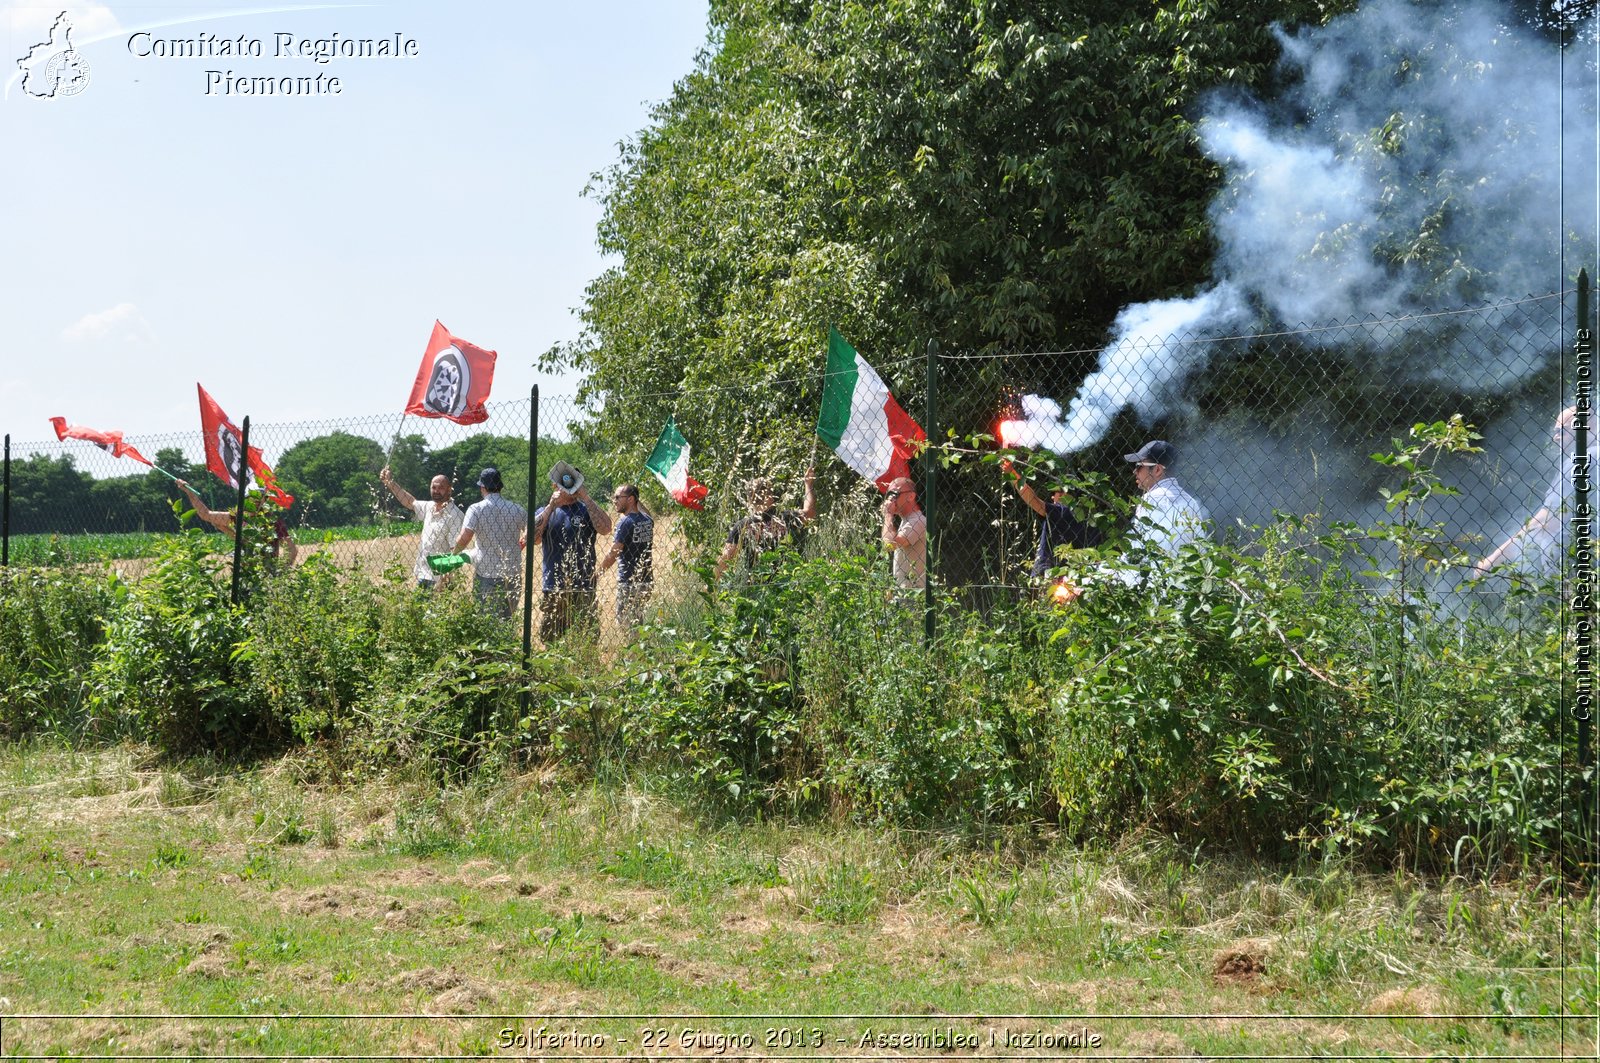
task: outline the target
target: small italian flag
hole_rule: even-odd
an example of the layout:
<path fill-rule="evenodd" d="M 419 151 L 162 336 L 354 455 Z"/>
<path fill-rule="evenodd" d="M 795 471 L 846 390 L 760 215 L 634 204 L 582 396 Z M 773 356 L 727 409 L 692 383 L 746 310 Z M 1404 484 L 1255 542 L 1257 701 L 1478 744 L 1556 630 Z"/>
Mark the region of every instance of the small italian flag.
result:
<path fill-rule="evenodd" d="M 658 479 L 676 502 L 687 508 L 702 510 L 704 501 L 708 495 L 708 489 L 688 475 L 691 447 L 678 430 L 673 419 L 669 417 L 645 465 Z"/>
<path fill-rule="evenodd" d="M 848 466 L 876 484 L 880 492 L 886 491 L 890 482 L 909 473 L 914 441 L 926 440 L 925 432 L 898 404 L 874 369 L 830 326 L 827 366 L 817 432 Z"/>

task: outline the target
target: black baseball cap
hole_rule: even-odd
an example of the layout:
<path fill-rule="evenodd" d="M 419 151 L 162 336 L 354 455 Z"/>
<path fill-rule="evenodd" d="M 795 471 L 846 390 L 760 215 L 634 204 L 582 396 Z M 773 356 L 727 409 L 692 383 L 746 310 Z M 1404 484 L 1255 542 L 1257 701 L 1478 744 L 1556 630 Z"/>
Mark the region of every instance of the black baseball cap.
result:
<path fill-rule="evenodd" d="M 482 471 L 477 481 L 477 486 L 496 493 L 504 488 L 501 475 L 496 467 L 486 467 Z"/>
<path fill-rule="evenodd" d="M 1176 457 L 1176 448 L 1168 442 L 1163 440 L 1154 440 L 1146 443 L 1135 452 L 1123 455 L 1129 463 L 1151 463 L 1169 467 L 1174 464 Z"/>

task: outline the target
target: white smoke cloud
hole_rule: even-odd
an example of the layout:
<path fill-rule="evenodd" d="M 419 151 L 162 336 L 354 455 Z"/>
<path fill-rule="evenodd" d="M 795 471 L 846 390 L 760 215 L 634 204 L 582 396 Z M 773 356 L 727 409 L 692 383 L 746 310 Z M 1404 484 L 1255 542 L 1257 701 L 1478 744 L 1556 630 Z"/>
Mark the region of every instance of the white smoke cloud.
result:
<path fill-rule="evenodd" d="M 1469 322 L 1424 311 L 1509 301 L 1559 287 L 1562 240 L 1594 248 L 1596 111 L 1593 68 L 1576 53 L 1563 62 L 1557 45 L 1518 26 L 1502 3 L 1427 9 L 1401 0 L 1377 0 L 1326 25 L 1280 35 L 1284 93 L 1267 102 L 1224 93 L 1207 101 L 1200 126 L 1201 148 L 1225 170 L 1225 185 L 1209 212 L 1219 245 L 1212 284 L 1196 296 L 1129 306 L 1118 317 L 1099 365 L 1071 403 L 1063 438 L 1069 451 L 1093 445 L 1129 407 L 1146 423 L 1183 411 L 1184 387 L 1210 362 L 1218 337 L 1266 329 L 1388 318 L 1387 327 L 1368 331 L 1364 353 L 1404 382 L 1442 382 L 1470 392 L 1499 395 L 1523 385 L 1560 355 L 1547 342 L 1547 320 L 1529 312 L 1486 312 Z M 1302 344 L 1350 344 L 1349 331 L 1305 334 Z"/>

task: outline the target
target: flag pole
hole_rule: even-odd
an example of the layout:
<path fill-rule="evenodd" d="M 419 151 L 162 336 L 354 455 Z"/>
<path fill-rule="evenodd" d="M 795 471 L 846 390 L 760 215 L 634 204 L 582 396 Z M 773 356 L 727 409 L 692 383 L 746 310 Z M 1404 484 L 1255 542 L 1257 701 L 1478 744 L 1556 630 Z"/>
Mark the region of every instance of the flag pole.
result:
<path fill-rule="evenodd" d="M 396 428 L 393 433 L 389 447 L 385 457 L 385 463 L 387 467 L 392 461 L 392 455 L 399 438 L 399 434 L 407 414 L 403 410 Z"/>

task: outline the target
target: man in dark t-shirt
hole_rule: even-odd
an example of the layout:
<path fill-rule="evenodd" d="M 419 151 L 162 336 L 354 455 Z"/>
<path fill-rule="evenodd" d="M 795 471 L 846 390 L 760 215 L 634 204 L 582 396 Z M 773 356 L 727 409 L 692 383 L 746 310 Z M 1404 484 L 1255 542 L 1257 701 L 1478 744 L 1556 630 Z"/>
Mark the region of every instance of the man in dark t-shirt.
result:
<path fill-rule="evenodd" d="M 1008 461 L 1003 468 L 1011 477 L 1019 496 L 1042 520 L 1036 555 L 1030 574 L 1035 579 L 1042 579 L 1049 569 L 1060 564 L 1057 551 L 1061 547 L 1080 549 L 1099 545 L 1104 537 L 1098 530 L 1077 519 L 1066 504 L 1066 493 L 1059 489 L 1052 490 L 1048 502 L 1025 480 L 1016 474 Z"/>
<path fill-rule="evenodd" d="M 719 579 L 742 550 L 748 564 L 753 566 L 762 554 L 785 544 L 798 545 L 805 526 L 815 519 L 817 510 L 814 488 L 815 468 L 806 470 L 804 481 L 804 499 L 800 510 L 778 509 L 771 482 L 764 478 L 753 479 L 747 487 L 747 502 L 750 512 L 731 526 L 715 569 L 715 576 Z"/>
<path fill-rule="evenodd" d="M 654 520 L 641 504 L 637 486 L 632 484 L 621 484 L 615 490 L 611 499 L 619 518 L 616 523 L 611 549 L 600 563 L 599 571 L 603 573 L 613 565 L 617 565 L 618 581 L 615 611 L 620 629 L 625 633 L 639 624 L 653 588 L 653 548 Z"/>
<path fill-rule="evenodd" d="M 597 619 L 595 601 L 595 547 L 597 536 L 609 534 L 612 527 L 610 519 L 579 483 L 575 493 L 556 486 L 547 504 L 536 512 L 532 539 L 542 547 L 542 587 L 540 639 L 547 644 L 562 635 L 578 620 L 593 621 Z"/>

